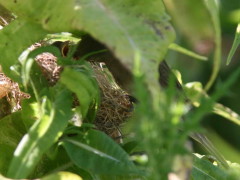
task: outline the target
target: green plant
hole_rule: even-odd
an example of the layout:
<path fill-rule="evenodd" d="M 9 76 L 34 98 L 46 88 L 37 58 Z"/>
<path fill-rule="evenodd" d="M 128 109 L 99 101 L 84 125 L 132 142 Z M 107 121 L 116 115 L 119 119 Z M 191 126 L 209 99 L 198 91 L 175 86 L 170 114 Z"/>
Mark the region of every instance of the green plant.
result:
<path fill-rule="evenodd" d="M 31 98 L 25 101 L 21 98 L 17 101 L 15 94 L 19 95 L 23 92 L 2 85 L 5 81 L 1 80 L 0 92 L 2 93 L 0 101 L 1 109 L 8 103 L 12 112 L 1 113 L 0 126 L 0 174 L 6 177 L 13 178 L 70 179 L 165 179 L 177 176 L 182 179 L 236 179 L 239 175 L 239 165 L 228 162 L 229 168 L 224 167 L 219 164 L 217 159 L 190 153 L 194 152 L 188 145 L 188 136 L 203 130 L 200 127 L 200 121 L 207 113 L 215 113 L 240 126 L 240 116 L 228 108 L 217 102 L 236 81 L 239 77 L 239 68 L 211 95 L 206 94 L 215 81 L 220 70 L 221 56 L 221 31 L 218 7 L 215 0 L 197 1 L 204 10 L 181 20 L 180 11 L 186 8 L 197 9 L 190 1 L 178 5 L 178 1 L 164 1 L 170 14 L 176 22 L 175 28 L 184 34 L 187 40 L 194 44 L 204 37 L 212 40 L 215 44 L 212 73 L 210 79 L 204 88 L 200 82 L 182 84 L 183 90 L 175 90 L 175 76 L 169 76 L 168 87 L 164 89 L 159 86 L 159 64 L 166 55 L 167 50 L 171 49 L 201 60 L 208 60 L 205 56 L 199 55 L 173 43 L 176 36 L 169 17 L 161 0 L 142 0 L 137 3 L 133 0 L 121 1 L 70 0 L 66 2 L 62 0 L 35 1 L 31 0 L 17 1 L 8 1 L 0 0 L 0 47 L 1 55 L 0 59 L 2 71 L 13 81 L 18 83 L 22 91 L 30 94 Z M 115 57 L 113 66 L 116 62 L 133 75 L 133 95 L 140 102 L 135 104 L 135 112 L 129 112 L 134 103 L 126 102 L 129 107 L 126 111 L 132 115 L 121 130 L 117 126 L 116 133 L 130 134 L 123 138 L 123 142 L 119 144 L 109 136 L 97 129 L 95 122 L 104 95 L 101 82 L 95 72 L 93 64 L 87 60 L 92 57 L 96 57 L 105 52 L 113 53 Z M 76 52 L 80 51 L 79 46 L 86 33 L 105 45 L 106 50 L 92 52 L 78 59 Z M 129 94 L 122 90 L 115 82 L 107 68 L 101 67 L 101 70 L 113 89 L 123 92 L 123 97 L 128 99 Z M 239 43 L 239 31 L 237 30 L 233 48 L 229 56 L 228 64 Z M 198 26 L 206 29 L 192 28 L 192 35 L 186 27 L 193 27 L 194 18 L 200 19 Z M 199 17 L 198 13 L 209 12 L 208 16 Z M 16 105 L 20 106 L 21 110 L 14 113 Z M 45 58 L 38 56 L 43 53 L 48 53 Z M 51 57 L 51 61 L 45 60 Z"/>

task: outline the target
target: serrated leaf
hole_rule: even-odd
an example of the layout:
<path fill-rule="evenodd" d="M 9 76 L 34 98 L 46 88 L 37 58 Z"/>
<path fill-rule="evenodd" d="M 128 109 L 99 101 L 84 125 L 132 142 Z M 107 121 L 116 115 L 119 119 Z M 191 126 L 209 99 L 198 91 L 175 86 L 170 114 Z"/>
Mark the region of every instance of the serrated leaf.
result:
<path fill-rule="evenodd" d="M 237 48 L 240 44 L 240 22 L 237 27 L 235 35 L 233 44 L 228 55 L 227 61 L 226 64 L 229 65 L 229 63 L 230 63 L 233 56 L 237 49 Z"/>
<path fill-rule="evenodd" d="M 74 138 L 65 138 L 63 141 L 63 145 L 72 161 L 79 167 L 88 171 L 93 172 L 97 174 L 122 175 L 131 174 L 140 174 L 140 172 L 131 161 L 127 153 L 116 143 L 107 135 L 99 131 L 91 130 L 86 133 L 84 137 L 78 136 Z M 98 163 L 101 162 L 101 165 Z"/>
<path fill-rule="evenodd" d="M 52 102 L 47 99 L 46 108 L 44 116 L 36 122 L 32 126 L 29 131 L 22 139 L 14 153 L 14 156 L 9 167 L 8 176 L 14 178 L 26 178 L 31 172 L 41 157 L 43 153 L 45 153 L 52 144 L 55 143 L 62 133 L 72 115 L 71 109 L 72 101 L 71 92 L 64 89 L 56 93 L 55 99 L 56 100 Z"/>
<path fill-rule="evenodd" d="M 75 174 L 68 172 L 56 172 L 58 173 L 54 173 L 40 179 L 41 180 L 81 180 L 83 179 L 79 176 Z"/>

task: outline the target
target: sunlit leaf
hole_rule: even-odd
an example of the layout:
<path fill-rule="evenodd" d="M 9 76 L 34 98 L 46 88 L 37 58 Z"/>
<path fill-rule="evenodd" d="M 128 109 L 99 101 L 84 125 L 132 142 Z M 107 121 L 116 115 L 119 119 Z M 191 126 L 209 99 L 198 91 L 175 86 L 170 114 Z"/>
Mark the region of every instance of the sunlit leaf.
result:
<path fill-rule="evenodd" d="M 71 109 L 72 99 L 71 93 L 64 89 L 59 91 L 55 96 L 55 99 L 52 103 L 48 98 L 46 105 L 45 113 L 43 117 L 33 124 L 29 131 L 22 139 L 14 153 L 14 156 L 11 162 L 8 173 L 8 177 L 19 178 L 26 178 L 31 172 L 41 157 L 43 153 L 45 153 L 52 144 L 55 143 L 62 133 L 72 115 Z"/>
<path fill-rule="evenodd" d="M 199 82 L 190 82 L 184 85 L 184 90 L 187 96 L 191 101 L 194 105 L 198 107 L 200 105 L 200 101 L 202 97 L 203 97 L 205 93 L 204 93 L 202 84 Z"/>
<path fill-rule="evenodd" d="M 231 168 L 227 171 L 229 175 L 228 179 L 236 180 L 239 179 L 240 175 L 240 164 L 238 163 L 229 163 L 230 167 Z"/>
<path fill-rule="evenodd" d="M 75 174 L 68 172 L 56 172 L 58 173 L 54 173 L 45 177 L 44 177 L 39 180 L 81 180 L 83 179 L 79 176 Z"/>
<path fill-rule="evenodd" d="M 7 178 L 3 176 L 0 174 L 0 179 L 3 180 L 13 180 L 8 178 Z"/>

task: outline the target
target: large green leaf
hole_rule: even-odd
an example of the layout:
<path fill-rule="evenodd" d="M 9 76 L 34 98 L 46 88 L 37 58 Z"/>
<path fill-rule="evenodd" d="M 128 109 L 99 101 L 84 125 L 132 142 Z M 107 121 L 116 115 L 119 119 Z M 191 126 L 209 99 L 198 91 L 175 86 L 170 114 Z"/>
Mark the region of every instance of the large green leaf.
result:
<path fill-rule="evenodd" d="M 141 0 L 136 3 L 134 0 L 119 1 L 105 0 L 85 0 L 81 1 L 69 0 L 67 3 L 63 0 L 33 1 L 35 0 L 11 1 L 0 0 L 3 5 L 17 14 L 18 18 L 28 22 L 34 22 L 39 24 L 43 28 L 48 31 L 54 32 L 58 31 L 70 31 L 68 32 L 84 31 L 90 34 L 95 38 L 105 44 L 110 48 L 119 59 L 128 69 L 132 70 L 134 65 L 134 60 L 138 54 L 139 55 L 142 66 L 140 67 L 142 71 L 146 73 L 146 81 L 153 92 L 157 93 L 158 79 L 157 81 L 158 71 L 158 63 L 164 56 L 167 50 L 168 45 L 174 40 L 174 32 L 171 25 L 169 23 L 169 17 L 165 14 L 164 6 L 161 0 L 148 0 L 150 1 Z M 28 29 L 24 32 L 31 37 L 34 32 Z"/>
<path fill-rule="evenodd" d="M 3 27 L 7 25 L 13 18 L 14 20 L 14 17 L 9 10 L 8 10 L 0 4 L 0 30 L 2 26 Z"/>
<path fill-rule="evenodd" d="M 146 81 L 152 93 L 158 96 L 158 65 L 165 55 L 168 45 L 174 40 L 174 33 L 172 28 L 168 21 L 169 19 L 165 13 L 162 1 L 158 0 L 148 0 L 150 1 L 141 0 L 137 2 L 133 0 L 121 1 L 116 1 L 106 0 L 108 1 L 84 0 L 79 3 L 80 9 L 78 10 L 80 23 L 76 24 L 76 28 L 89 32 L 92 36 L 106 45 L 111 50 L 112 50 L 121 63 L 125 65 L 129 70 L 133 70 L 134 66 L 134 61 L 138 56 L 141 63 L 140 69 L 146 76 Z M 96 22 L 96 16 L 98 20 Z M 159 100 L 157 98 L 153 100 Z"/>
<path fill-rule="evenodd" d="M 14 153 L 14 156 L 11 162 L 8 173 L 8 177 L 19 178 L 26 178 L 31 172 L 34 167 L 41 157 L 43 153 L 47 151 L 53 143 L 55 143 L 62 133 L 72 115 L 71 109 L 72 99 L 71 92 L 64 89 L 60 91 L 58 88 L 58 92 L 55 92 L 55 99 L 49 100 L 51 99 L 45 99 L 46 101 L 45 113 L 42 118 L 37 121 L 37 122 L 33 124 L 29 131 L 22 139 Z"/>
<path fill-rule="evenodd" d="M 63 141 L 63 145 L 72 161 L 79 167 L 96 174 L 122 175 L 131 174 L 139 174 L 140 172 L 131 161 L 127 153 L 116 143 L 107 135 L 99 131 L 94 130 L 90 130 L 83 136 L 78 136 L 71 138 L 65 138 Z"/>

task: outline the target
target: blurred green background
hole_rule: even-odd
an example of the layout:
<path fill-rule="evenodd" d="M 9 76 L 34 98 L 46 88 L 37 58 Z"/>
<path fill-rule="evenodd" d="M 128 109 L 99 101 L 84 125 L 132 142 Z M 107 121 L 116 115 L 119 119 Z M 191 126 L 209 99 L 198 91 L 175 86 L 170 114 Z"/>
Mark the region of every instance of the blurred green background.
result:
<path fill-rule="evenodd" d="M 211 75 L 213 64 L 214 40 L 214 31 L 211 20 L 203 1 L 195 0 L 187 0 L 183 1 L 171 0 L 164 0 L 165 4 L 169 14 L 171 15 L 172 21 L 176 31 L 177 37 L 176 43 L 188 49 L 208 57 L 208 61 L 200 61 L 174 51 L 169 50 L 167 57 L 167 61 L 173 69 L 177 69 L 181 72 L 183 83 L 186 83 L 194 81 L 200 81 L 205 86 Z M 222 35 L 222 62 L 220 72 L 213 86 L 208 93 L 212 94 L 218 86 L 220 84 L 225 81 L 234 70 L 240 66 L 240 49 L 239 46 L 231 62 L 227 67 L 226 63 L 227 57 L 233 42 L 237 25 L 240 20 L 240 0 L 218 0 Z M 240 158 L 236 158 L 240 153 L 240 130 L 239 126 L 234 124 L 227 120 L 217 115 L 210 114 L 204 117 L 202 124 L 213 133 L 209 133 L 210 138 L 214 140 L 217 147 L 220 148 L 227 145 L 222 145 L 227 142 L 229 148 L 221 149 L 226 158 L 233 162 L 237 162 L 240 163 Z M 239 114 L 240 114 L 240 78 L 234 85 L 219 101 L 221 103 Z M 228 150 L 232 148 L 235 150 Z"/>

